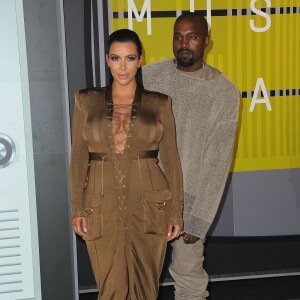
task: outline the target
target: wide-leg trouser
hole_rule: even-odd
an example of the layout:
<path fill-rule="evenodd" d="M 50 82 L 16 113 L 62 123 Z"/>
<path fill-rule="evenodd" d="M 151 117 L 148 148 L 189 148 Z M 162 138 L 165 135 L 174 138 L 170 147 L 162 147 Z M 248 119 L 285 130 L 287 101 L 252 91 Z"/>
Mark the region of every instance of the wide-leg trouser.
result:
<path fill-rule="evenodd" d="M 208 283 L 208 276 L 203 267 L 204 256 L 203 255 L 204 247 L 203 240 L 200 240 L 193 244 L 184 244 L 182 237 L 181 237 L 172 243 L 173 248 L 172 257 L 172 262 L 169 269 L 171 275 L 175 281 L 175 300 L 202 300 L 209 296 L 206 290 Z"/>

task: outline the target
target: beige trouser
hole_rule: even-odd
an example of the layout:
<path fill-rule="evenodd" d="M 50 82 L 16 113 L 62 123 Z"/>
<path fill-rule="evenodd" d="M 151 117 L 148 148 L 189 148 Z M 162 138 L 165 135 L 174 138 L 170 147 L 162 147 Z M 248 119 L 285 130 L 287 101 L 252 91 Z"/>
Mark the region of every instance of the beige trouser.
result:
<path fill-rule="evenodd" d="M 175 300 L 200 300 L 204 299 L 209 296 L 206 290 L 208 282 L 208 276 L 203 267 L 203 262 L 204 258 L 203 254 L 204 248 L 203 241 L 201 239 L 194 244 L 184 244 L 182 237 L 181 237 L 172 243 L 173 248 L 172 257 L 172 262 L 169 269 L 171 275 L 175 281 Z"/>

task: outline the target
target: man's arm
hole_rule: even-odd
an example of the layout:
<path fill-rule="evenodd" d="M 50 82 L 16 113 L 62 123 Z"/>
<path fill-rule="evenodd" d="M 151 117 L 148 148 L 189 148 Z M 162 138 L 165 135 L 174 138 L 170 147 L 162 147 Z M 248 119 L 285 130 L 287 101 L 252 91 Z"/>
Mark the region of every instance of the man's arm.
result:
<path fill-rule="evenodd" d="M 185 232 L 191 235 L 187 241 L 192 240 L 196 240 L 191 236 L 195 236 L 204 239 L 209 228 L 215 216 L 221 200 L 230 169 L 238 121 L 240 97 L 238 91 L 234 88 L 231 92 L 231 97 L 229 102 L 224 104 L 218 112 L 217 116 L 210 121 L 206 136 L 204 154 L 199 166 L 201 169 L 201 175 L 195 200 L 192 207 L 191 211 L 184 216 L 185 224 L 184 228 Z"/>

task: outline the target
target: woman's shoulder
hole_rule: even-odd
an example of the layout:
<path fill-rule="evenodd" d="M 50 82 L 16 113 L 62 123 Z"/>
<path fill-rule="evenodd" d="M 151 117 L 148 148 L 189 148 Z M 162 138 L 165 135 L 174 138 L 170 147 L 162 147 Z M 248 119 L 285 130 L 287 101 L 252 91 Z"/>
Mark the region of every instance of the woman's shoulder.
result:
<path fill-rule="evenodd" d="M 98 107 L 99 103 L 103 103 L 104 106 L 105 94 L 106 88 L 91 87 L 91 88 L 82 89 L 77 91 L 75 94 L 75 102 L 81 109 L 89 111 L 90 110 L 95 108 L 93 107 Z M 102 105 L 99 106 L 102 107 Z"/>
<path fill-rule="evenodd" d="M 92 87 L 88 88 L 79 90 L 74 94 L 77 95 L 78 101 L 82 103 L 89 101 L 91 101 L 94 99 L 98 99 L 98 101 L 103 98 L 104 99 L 105 97 L 106 87 L 101 88 L 99 87 Z"/>
<path fill-rule="evenodd" d="M 100 94 L 105 94 L 105 92 L 107 88 L 105 87 L 89 87 L 91 88 L 82 89 L 77 92 L 81 95 L 89 95 L 91 93 L 98 94 L 102 95 Z"/>
<path fill-rule="evenodd" d="M 146 99 L 151 102 L 154 101 L 158 101 L 156 102 L 158 106 L 156 106 L 160 109 L 164 110 L 171 105 L 171 99 L 168 95 L 155 91 L 148 90 L 144 90 L 144 94 Z"/>

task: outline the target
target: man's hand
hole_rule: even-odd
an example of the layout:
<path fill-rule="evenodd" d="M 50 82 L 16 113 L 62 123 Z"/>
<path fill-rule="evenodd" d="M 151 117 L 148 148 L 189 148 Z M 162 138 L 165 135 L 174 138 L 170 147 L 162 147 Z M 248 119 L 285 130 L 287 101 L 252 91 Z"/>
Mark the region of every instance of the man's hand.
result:
<path fill-rule="evenodd" d="M 73 218 L 71 223 L 72 225 L 72 227 L 75 233 L 81 236 L 84 236 L 86 234 L 87 230 L 87 224 L 86 217 L 75 217 L 77 218 Z"/>
<path fill-rule="evenodd" d="M 184 243 L 189 244 L 193 244 L 199 240 L 200 238 L 196 236 L 186 233 L 183 233 L 182 237 L 184 242 Z"/>

